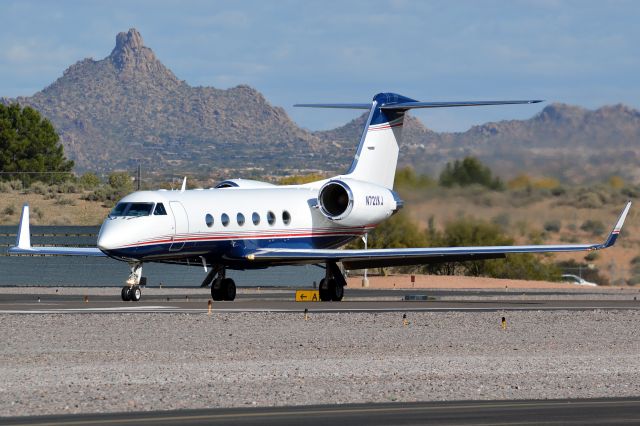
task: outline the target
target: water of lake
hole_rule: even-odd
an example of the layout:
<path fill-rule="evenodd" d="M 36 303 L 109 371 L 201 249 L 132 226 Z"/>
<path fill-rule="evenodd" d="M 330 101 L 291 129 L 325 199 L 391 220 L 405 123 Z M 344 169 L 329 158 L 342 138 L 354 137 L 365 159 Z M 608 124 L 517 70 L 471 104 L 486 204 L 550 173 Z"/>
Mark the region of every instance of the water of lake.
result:
<path fill-rule="evenodd" d="M 14 244 L 17 226 L 0 226 L 0 286 L 25 286 L 29 285 L 42 286 L 122 286 L 128 275 L 129 269 L 126 263 L 107 258 L 93 258 L 70 256 L 5 256 L 8 246 Z M 324 269 L 309 265 L 292 267 L 284 266 L 254 271 L 228 271 L 227 276 L 233 278 L 238 286 L 277 286 L 310 287 L 324 276 Z M 145 263 L 143 267 L 143 275 L 147 277 L 147 286 L 157 287 L 161 282 L 163 286 L 191 287 L 199 286 L 206 275 L 202 266 L 186 266 Z M 98 227 L 61 226 L 32 226 L 32 245 L 68 245 L 95 246 Z M 57 236 L 47 236 L 55 233 Z"/>

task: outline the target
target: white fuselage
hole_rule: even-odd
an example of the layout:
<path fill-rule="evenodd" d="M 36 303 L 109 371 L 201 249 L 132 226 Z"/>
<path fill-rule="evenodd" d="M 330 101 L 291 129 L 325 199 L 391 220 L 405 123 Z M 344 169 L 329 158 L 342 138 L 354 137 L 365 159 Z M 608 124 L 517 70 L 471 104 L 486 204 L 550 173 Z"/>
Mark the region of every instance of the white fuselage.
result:
<path fill-rule="evenodd" d="M 359 222 L 345 226 L 324 216 L 317 207 L 318 185 L 297 185 L 292 186 L 269 186 L 253 188 L 226 188 L 179 191 L 141 191 L 130 194 L 117 203 L 153 203 L 149 214 L 141 216 L 109 216 L 102 225 L 98 239 L 98 247 L 109 256 L 126 260 L 213 264 L 223 262 L 233 267 L 234 262 L 240 262 L 244 252 L 250 249 L 276 247 L 319 248 L 336 248 L 372 229 L 378 223 L 369 221 L 379 217 L 382 210 L 388 211 L 387 218 L 396 207 L 394 200 L 388 200 L 386 206 L 370 206 L 369 211 L 377 214 L 363 216 Z M 166 214 L 155 214 L 154 210 L 159 203 L 163 204 Z"/>

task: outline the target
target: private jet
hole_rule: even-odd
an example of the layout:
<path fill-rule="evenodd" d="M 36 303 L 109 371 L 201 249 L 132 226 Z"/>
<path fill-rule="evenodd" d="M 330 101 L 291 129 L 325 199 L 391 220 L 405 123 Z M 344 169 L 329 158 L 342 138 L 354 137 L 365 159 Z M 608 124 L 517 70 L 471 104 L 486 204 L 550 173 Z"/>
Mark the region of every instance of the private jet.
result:
<path fill-rule="evenodd" d="M 263 269 L 271 266 L 313 264 L 325 268 L 325 275 L 319 284 L 319 296 L 322 301 L 341 301 L 346 283 L 343 270 L 502 258 L 513 253 L 572 252 L 598 250 L 614 245 L 632 203 L 627 203 L 605 242 L 592 244 L 494 246 L 425 248 L 339 249 L 352 240 L 364 237 L 378 225 L 402 208 L 403 202 L 393 188 L 403 124 L 406 112 L 412 109 L 527 104 L 542 102 L 538 100 L 456 102 L 422 102 L 393 93 L 378 93 L 371 102 L 348 104 L 300 104 L 295 106 L 305 107 L 363 109 L 369 112 L 352 164 L 346 173 L 308 184 L 276 186 L 270 183 L 243 179 L 226 180 L 209 189 L 186 190 L 185 181 L 180 190 L 137 191 L 126 196 L 118 202 L 102 224 L 97 240 L 97 247 L 32 247 L 30 240 L 28 203 L 23 207 L 15 245 L 8 250 L 12 254 L 106 256 L 129 263 L 130 273 L 121 292 L 122 301 L 139 301 L 146 281 L 142 274 L 142 265 L 149 261 L 203 267 L 206 276 L 201 285 L 210 286 L 212 299 L 232 301 L 236 295 L 236 284 L 225 275 L 227 270 Z"/>

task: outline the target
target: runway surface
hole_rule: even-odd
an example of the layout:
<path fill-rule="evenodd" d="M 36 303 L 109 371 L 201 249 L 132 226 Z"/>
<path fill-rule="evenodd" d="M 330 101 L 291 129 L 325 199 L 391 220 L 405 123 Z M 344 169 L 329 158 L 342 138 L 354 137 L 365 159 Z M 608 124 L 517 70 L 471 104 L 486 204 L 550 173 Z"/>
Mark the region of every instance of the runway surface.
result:
<path fill-rule="evenodd" d="M 352 425 L 356 424 L 379 425 L 417 425 L 428 424 L 451 425 L 522 425 L 547 424 L 577 425 L 600 424 L 637 424 L 640 420 L 640 398 L 625 399 L 488 401 L 434 402 L 367 404 L 258 408 L 254 407 L 225 409 L 211 409 L 77 415 L 0 418 L 0 423 L 7 425 L 36 425 L 40 426 L 75 425 L 121 425 L 128 424 L 145 425 L 149 424 L 160 425 L 295 425 Z"/>
<path fill-rule="evenodd" d="M 640 310 L 640 303 L 631 296 L 626 300 L 588 299 L 566 300 L 533 300 L 519 299 L 517 294 L 512 295 L 513 299 L 492 299 L 489 295 L 486 299 L 472 300 L 440 300 L 427 292 L 384 290 L 374 290 L 368 294 L 360 290 L 346 295 L 343 302 L 325 302 L 305 303 L 293 301 L 294 291 L 277 291 L 258 294 L 241 294 L 234 302 L 212 302 L 213 312 L 301 312 L 306 309 L 310 312 L 411 312 L 434 311 L 475 311 L 482 312 L 536 310 Z M 195 295 L 182 293 L 177 288 L 175 293 L 163 296 L 146 294 L 140 302 L 123 302 L 118 295 L 87 296 L 46 294 L 42 295 L 26 294 L 0 294 L 0 314 L 91 313 L 187 313 L 200 314 L 208 312 L 208 298 L 202 294 Z M 406 294 L 427 294 L 430 298 L 426 301 L 405 301 L 401 298 Z M 350 301 L 354 296 L 358 296 L 356 301 Z M 457 295 L 466 296 L 462 291 Z M 118 289 L 114 289 L 114 293 L 119 293 Z"/>

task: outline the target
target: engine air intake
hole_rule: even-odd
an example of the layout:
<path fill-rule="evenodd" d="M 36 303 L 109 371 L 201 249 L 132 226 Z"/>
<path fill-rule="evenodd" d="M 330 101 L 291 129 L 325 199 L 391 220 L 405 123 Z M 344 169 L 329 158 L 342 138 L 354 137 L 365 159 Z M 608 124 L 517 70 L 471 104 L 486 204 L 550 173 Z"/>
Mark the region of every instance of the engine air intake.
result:
<path fill-rule="evenodd" d="M 344 182 L 336 181 L 330 181 L 323 186 L 320 190 L 318 198 L 318 203 L 323 214 L 328 218 L 334 220 L 339 220 L 347 216 L 353 207 L 353 195 L 351 189 Z"/>

